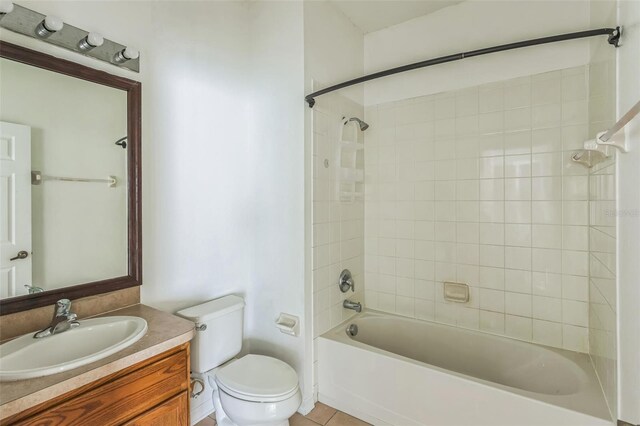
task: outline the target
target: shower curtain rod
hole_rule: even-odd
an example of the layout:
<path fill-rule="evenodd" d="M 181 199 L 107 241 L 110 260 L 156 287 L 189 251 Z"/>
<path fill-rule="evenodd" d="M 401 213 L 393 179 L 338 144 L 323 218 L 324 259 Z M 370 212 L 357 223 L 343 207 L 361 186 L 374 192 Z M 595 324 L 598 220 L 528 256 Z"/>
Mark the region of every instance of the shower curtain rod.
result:
<path fill-rule="evenodd" d="M 618 48 L 621 34 L 621 26 L 614 28 L 604 28 L 564 34 L 522 41 L 459 53 L 426 60 L 370 74 L 328 87 L 309 94 L 304 98 L 311 109 L 315 105 L 315 97 L 347 87 L 383 77 L 403 72 L 449 62 L 460 60 L 466 58 L 525 47 L 563 41 L 603 35 L 608 35 L 608 43 Z"/>

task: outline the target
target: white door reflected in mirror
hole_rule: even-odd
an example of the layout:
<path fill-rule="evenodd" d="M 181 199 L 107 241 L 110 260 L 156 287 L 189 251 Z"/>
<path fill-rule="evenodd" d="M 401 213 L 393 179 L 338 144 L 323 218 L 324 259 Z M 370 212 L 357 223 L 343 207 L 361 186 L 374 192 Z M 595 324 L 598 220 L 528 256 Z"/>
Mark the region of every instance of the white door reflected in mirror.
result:
<path fill-rule="evenodd" d="M 31 129 L 27 126 L 4 122 L 0 122 L 0 248 L 1 258 L 0 281 L 0 298 L 13 297 L 28 294 L 28 289 L 27 285 L 31 285 L 32 277 L 32 259 L 31 255 L 32 245 L 31 195 L 30 171 L 31 167 Z"/>

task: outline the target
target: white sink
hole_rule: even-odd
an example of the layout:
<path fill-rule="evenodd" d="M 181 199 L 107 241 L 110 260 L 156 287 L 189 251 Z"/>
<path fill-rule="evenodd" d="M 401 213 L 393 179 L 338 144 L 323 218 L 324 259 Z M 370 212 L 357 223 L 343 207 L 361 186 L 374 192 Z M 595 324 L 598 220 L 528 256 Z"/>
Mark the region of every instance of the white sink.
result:
<path fill-rule="evenodd" d="M 130 316 L 115 316 L 83 320 L 79 320 L 80 326 L 61 333 L 37 339 L 33 337 L 33 332 L 0 345 L 0 381 L 12 381 L 45 376 L 62 372 L 88 364 L 104 358 L 131 345 L 144 336 L 147 330 L 147 321 L 141 318 Z"/>

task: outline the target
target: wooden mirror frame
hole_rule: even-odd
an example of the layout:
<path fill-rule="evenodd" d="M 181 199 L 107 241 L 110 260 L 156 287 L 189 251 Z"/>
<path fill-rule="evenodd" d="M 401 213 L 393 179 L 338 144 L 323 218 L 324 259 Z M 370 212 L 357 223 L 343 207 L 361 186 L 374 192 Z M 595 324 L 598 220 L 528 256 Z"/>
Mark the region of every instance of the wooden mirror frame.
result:
<path fill-rule="evenodd" d="M 128 216 L 128 275 L 51 290 L 40 293 L 26 295 L 0 300 L 0 315 L 4 315 L 54 304 L 58 299 L 67 298 L 71 300 L 141 285 L 142 283 L 141 188 L 141 82 L 117 76 L 80 64 L 6 42 L 0 40 L 0 57 L 121 90 L 127 91 L 127 132 L 128 142 L 127 146 Z"/>

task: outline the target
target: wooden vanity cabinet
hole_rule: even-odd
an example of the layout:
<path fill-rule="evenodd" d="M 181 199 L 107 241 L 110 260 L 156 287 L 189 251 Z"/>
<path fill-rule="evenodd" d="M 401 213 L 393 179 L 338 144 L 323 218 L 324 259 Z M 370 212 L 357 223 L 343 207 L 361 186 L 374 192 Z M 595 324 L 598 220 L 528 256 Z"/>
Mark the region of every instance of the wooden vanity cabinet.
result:
<path fill-rule="evenodd" d="M 190 385 L 189 342 L 122 370 L 20 413 L 7 420 L 6 425 L 26 425 L 53 426 L 72 425 L 109 426 L 113 425 L 140 426 L 189 426 L 189 399 Z"/>

